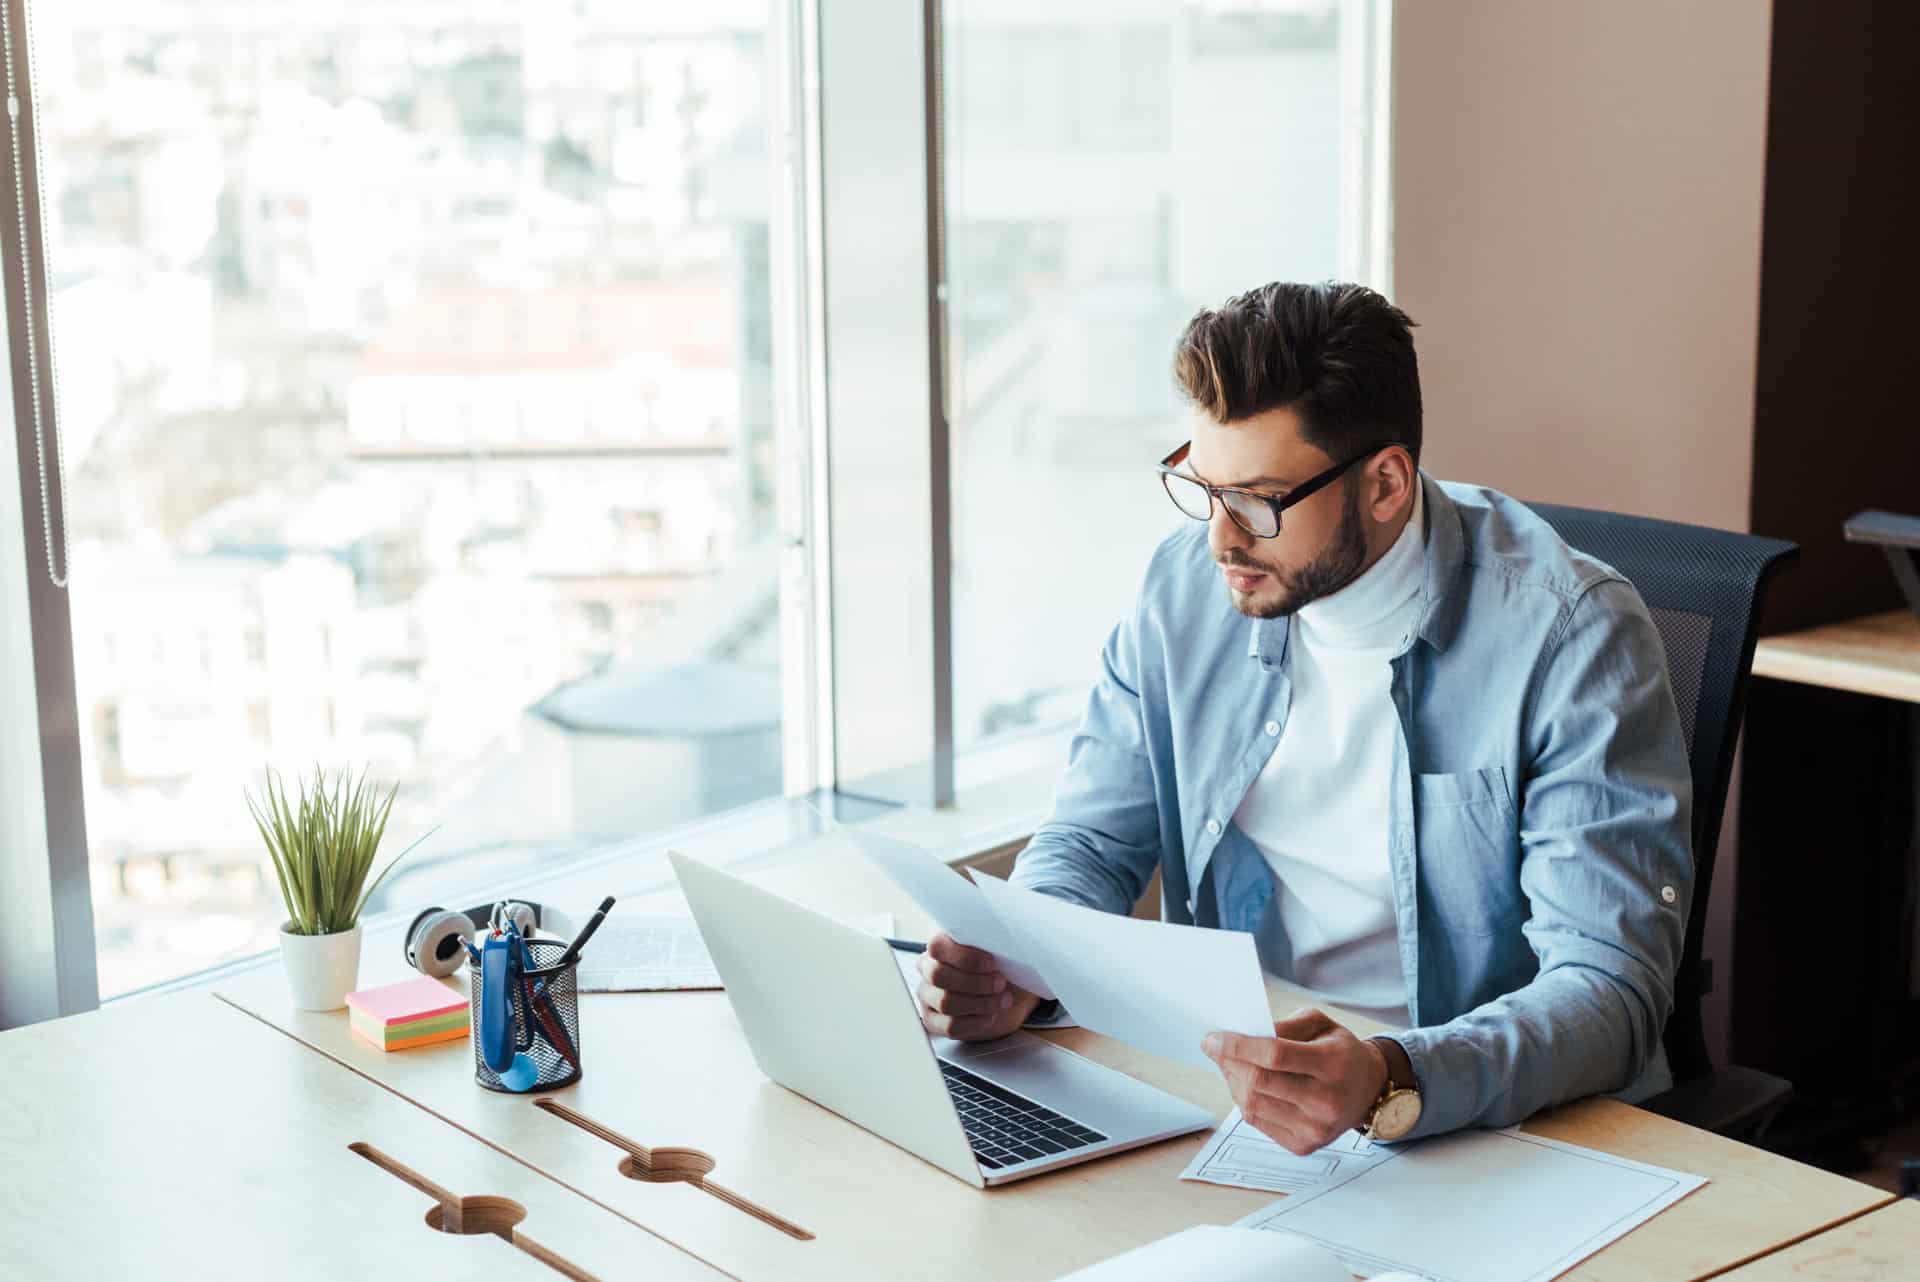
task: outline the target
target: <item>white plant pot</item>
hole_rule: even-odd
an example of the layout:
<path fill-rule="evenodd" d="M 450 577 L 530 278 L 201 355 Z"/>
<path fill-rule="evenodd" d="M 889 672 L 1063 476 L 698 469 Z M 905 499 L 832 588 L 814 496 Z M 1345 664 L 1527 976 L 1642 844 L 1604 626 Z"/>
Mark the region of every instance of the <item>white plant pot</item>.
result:
<path fill-rule="evenodd" d="M 315 936 L 298 935 L 290 932 L 291 922 L 283 922 L 279 937 L 281 953 L 295 1004 L 300 1009 L 312 1011 L 331 1011 L 343 1008 L 345 995 L 356 989 L 361 949 L 361 930 L 358 924 L 347 931 Z"/>

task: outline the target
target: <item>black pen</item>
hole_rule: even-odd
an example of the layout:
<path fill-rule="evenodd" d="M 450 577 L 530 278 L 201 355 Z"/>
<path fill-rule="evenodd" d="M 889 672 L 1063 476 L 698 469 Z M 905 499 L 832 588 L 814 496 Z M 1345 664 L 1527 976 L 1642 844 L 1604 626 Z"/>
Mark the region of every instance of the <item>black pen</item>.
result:
<path fill-rule="evenodd" d="M 909 953 L 924 953 L 927 947 L 926 943 L 889 937 L 885 940 L 894 950 Z"/>
<path fill-rule="evenodd" d="M 615 897 L 607 896 L 599 907 L 559 959 L 552 965 L 552 969 L 564 968 L 577 960 L 581 951 L 596 931 L 615 902 Z"/>

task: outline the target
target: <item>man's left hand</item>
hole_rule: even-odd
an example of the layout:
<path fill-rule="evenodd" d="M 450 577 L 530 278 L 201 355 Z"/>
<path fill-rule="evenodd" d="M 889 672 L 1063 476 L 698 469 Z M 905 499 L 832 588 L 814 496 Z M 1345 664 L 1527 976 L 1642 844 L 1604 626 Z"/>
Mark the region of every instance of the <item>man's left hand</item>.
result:
<path fill-rule="evenodd" d="M 1317 1009 L 1308 1008 L 1275 1023 L 1272 1038 L 1218 1032 L 1208 1033 L 1201 1048 L 1221 1069 L 1236 1104 L 1249 1123 L 1290 1152 L 1305 1157 L 1365 1120 L 1389 1076 L 1386 1058 L 1379 1047 L 1357 1037 Z"/>

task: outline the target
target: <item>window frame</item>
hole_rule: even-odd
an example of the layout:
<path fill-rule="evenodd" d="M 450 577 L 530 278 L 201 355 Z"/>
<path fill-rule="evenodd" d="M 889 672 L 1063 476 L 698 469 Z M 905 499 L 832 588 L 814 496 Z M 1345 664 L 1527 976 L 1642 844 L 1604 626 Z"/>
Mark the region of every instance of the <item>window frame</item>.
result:
<path fill-rule="evenodd" d="M 0 609 L 0 706 L 31 712 L 0 717 L 0 1029 L 97 1008 L 98 984 L 81 774 L 71 621 L 66 592 L 53 581 L 53 555 L 64 556 L 64 537 L 53 537 L 59 553 L 48 547 L 48 531 L 65 532 L 64 494 L 56 481 L 59 455 L 50 344 L 35 99 L 31 82 L 25 0 L 7 0 L 4 11 L 5 78 L 14 128 L 0 132 L 0 208 L 18 211 L 2 232 L 9 240 L 1 333 L 6 342 L 17 490 L 0 473 Z M 37 442 L 33 424 L 37 397 L 45 439 Z"/>

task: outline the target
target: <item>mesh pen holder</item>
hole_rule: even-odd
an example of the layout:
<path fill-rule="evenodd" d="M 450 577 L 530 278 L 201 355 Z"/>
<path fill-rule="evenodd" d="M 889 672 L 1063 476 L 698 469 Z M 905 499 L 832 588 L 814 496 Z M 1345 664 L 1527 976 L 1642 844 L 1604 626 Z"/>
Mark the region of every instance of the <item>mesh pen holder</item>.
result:
<path fill-rule="evenodd" d="M 485 1063 L 480 1036 L 484 995 L 483 969 L 469 961 L 468 972 L 475 1081 L 483 1088 L 501 1093 L 522 1094 L 550 1090 L 575 1083 L 582 1075 L 580 1031 L 576 978 L 578 962 L 556 970 L 546 970 L 566 952 L 566 944 L 557 941 L 530 939 L 525 941 L 532 967 L 510 1005 L 514 1044 L 517 1054 L 527 1056 L 536 1071 L 531 1083 L 518 1090 Z M 514 1079 L 525 1075 L 511 1068 L 506 1076 Z M 536 988 L 538 995 L 530 997 L 527 989 Z M 567 1047 L 554 1044 L 563 1038 Z"/>

